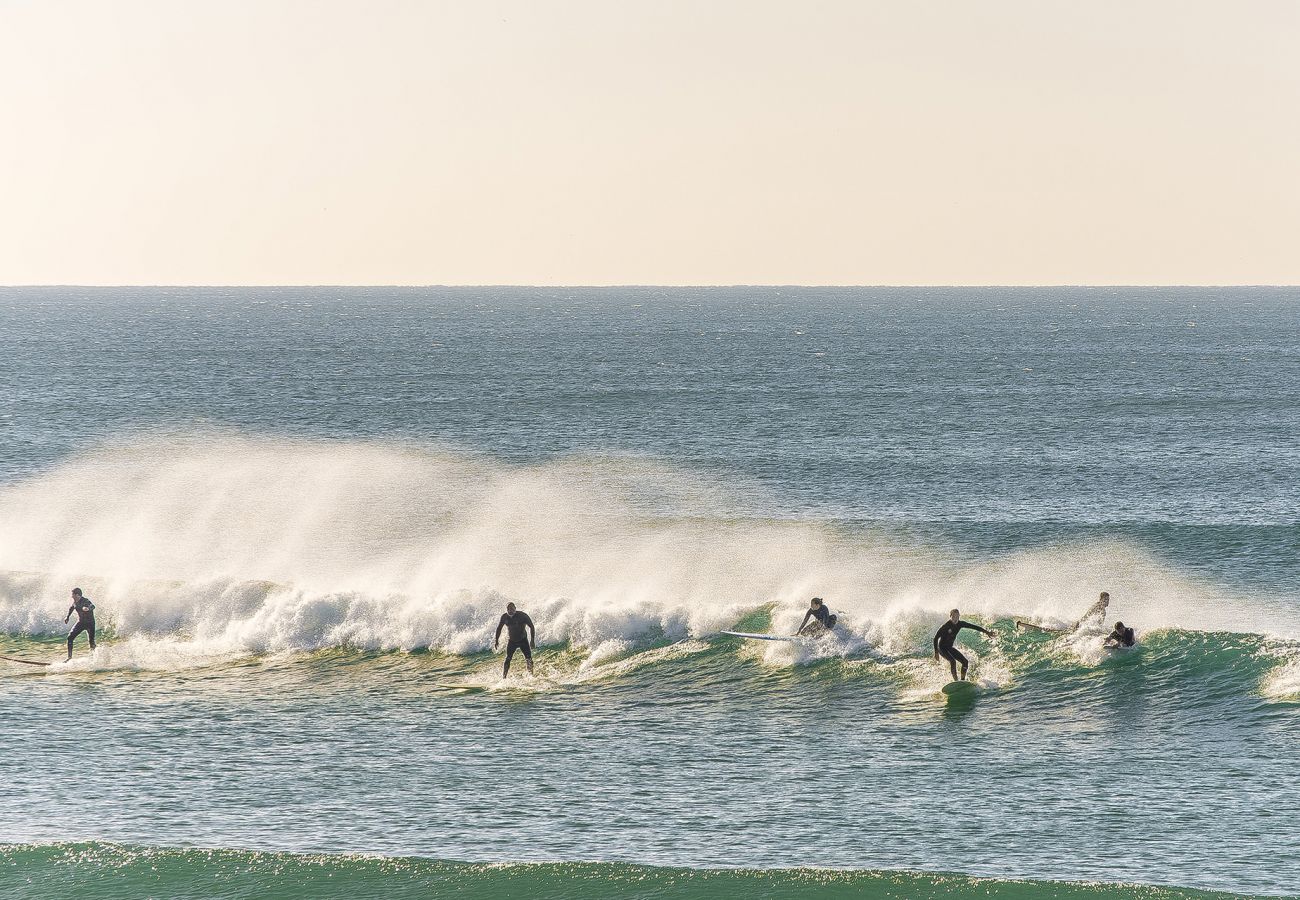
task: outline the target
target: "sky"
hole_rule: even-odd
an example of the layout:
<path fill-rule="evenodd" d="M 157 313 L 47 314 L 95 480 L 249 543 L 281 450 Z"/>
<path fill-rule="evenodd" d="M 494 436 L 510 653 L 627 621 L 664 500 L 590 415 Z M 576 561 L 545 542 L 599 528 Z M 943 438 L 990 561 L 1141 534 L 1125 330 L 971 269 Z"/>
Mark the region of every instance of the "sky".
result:
<path fill-rule="evenodd" d="M 422 0 L 0 0 L 0 284 L 1298 284 L 1300 272 L 1300 3 L 1290 0 L 797 0 Z"/>

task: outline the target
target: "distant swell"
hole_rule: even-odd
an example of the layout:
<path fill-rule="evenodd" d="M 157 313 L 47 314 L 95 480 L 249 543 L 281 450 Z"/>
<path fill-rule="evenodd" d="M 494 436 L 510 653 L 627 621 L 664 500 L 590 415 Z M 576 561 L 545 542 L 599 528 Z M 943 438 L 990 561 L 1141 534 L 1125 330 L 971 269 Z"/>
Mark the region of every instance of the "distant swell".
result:
<path fill-rule="evenodd" d="M 1243 896 L 1176 888 L 1022 880 L 981 879 L 949 874 L 806 869 L 784 870 L 724 870 L 661 868 L 609 863 L 479 864 L 425 860 L 192 849 L 155 849 L 106 844 L 0 846 L 0 891 L 11 900 L 41 900 L 58 895 L 92 900 L 137 900 L 142 897 L 196 898 L 280 898 L 286 900 L 344 897 L 354 900 L 455 897 L 459 900 L 499 900 L 505 896 L 544 900 L 763 900 L 781 898 L 870 898 L 918 900 L 1073 898 L 1134 898 L 1165 900 Z"/>

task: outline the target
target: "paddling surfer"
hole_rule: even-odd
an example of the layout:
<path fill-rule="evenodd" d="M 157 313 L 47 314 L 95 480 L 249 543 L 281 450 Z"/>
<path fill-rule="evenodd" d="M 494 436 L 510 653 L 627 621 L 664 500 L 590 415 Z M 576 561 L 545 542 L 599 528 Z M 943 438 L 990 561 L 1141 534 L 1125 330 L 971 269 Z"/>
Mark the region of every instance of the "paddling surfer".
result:
<path fill-rule="evenodd" d="M 815 596 L 810 602 L 810 607 L 807 611 L 799 629 L 794 633 L 801 636 L 810 625 L 809 619 L 815 619 L 812 629 L 807 633 L 816 635 L 833 628 L 837 621 L 837 616 L 833 614 L 821 598 Z"/>
<path fill-rule="evenodd" d="M 502 679 L 508 676 L 513 654 L 519 649 L 523 652 L 529 673 L 533 673 L 532 649 L 536 649 L 535 638 L 535 625 L 526 613 L 517 610 L 515 605 L 512 601 L 506 605 L 506 613 L 501 616 L 496 631 L 494 641 L 494 650 L 499 648 L 499 641 L 503 627 L 508 630 L 508 642 Z M 526 637 L 525 628 L 530 633 Z"/>
<path fill-rule="evenodd" d="M 954 643 L 959 631 L 964 628 L 976 630 L 993 639 L 995 634 L 985 628 L 962 620 L 958 609 L 952 609 L 948 621 L 944 623 L 933 638 L 934 657 L 937 661 L 941 656 L 949 662 L 954 682 L 958 680 L 957 663 L 961 665 L 960 680 L 965 681 L 968 669 L 968 660 L 961 652 L 955 649 Z"/>
<path fill-rule="evenodd" d="M 1103 642 L 1103 646 L 1108 647 L 1126 648 L 1134 646 L 1136 642 L 1135 631 L 1132 627 L 1126 627 L 1122 621 L 1117 621 L 1112 632 Z"/>
<path fill-rule="evenodd" d="M 89 647 L 92 652 L 96 649 L 95 631 L 94 604 L 85 596 L 79 587 L 72 590 L 72 604 L 63 621 L 67 624 L 74 610 L 78 615 L 78 621 L 69 633 L 67 640 L 67 659 L 71 660 L 73 653 L 73 646 L 75 638 L 84 631 L 87 635 L 89 640 Z"/>

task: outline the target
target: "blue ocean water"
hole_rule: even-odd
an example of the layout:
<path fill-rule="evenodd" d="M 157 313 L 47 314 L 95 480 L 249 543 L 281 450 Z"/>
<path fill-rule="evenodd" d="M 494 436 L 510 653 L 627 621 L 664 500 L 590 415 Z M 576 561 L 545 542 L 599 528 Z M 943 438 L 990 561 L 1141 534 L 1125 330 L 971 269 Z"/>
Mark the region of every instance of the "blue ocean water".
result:
<path fill-rule="evenodd" d="M 59 660 L 69 588 L 79 583 L 97 602 L 102 642 L 64 666 L 2 665 L 0 853 L 19 874 L 55 865 L 87 841 L 100 874 L 149 847 L 178 848 L 168 865 L 208 867 L 182 848 L 226 848 L 240 866 L 290 866 L 280 854 L 367 854 L 473 863 L 509 861 L 661 866 L 670 885 L 716 868 L 960 874 L 991 879 L 1133 883 L 1246 893 L 1300 893 L 1294 850 L 1300 795 L 1291 778 L 1300 728 L 1300 290 L 1276 288 L 1028 289 L 0 288 L 0 621 L 6 656 Z M 996 631 L 997 641 L 962 636 L 981 693 L 947 702 L 929 640 L 951 606 Z M 500 682 L 491 629 L 509 599 L 539 623 L 538 677 Z M 1101 621 L 1061 638 L 1015 627 L 1018 619 L 1054 628 L 1072 624 L 1103 589 L 1141 642 L 1127 655 L 1103 652 Z M 811 595 L 824 596 L 842 619 L 835 640 L 755 645 L 719 635 L 723 629 L 794 631 Z M 583 875 L 625 884 L 628 869 L 595 869 Z M 990 889 L 955 881 L 948 897 Z M 568 875 L 544 872 L 561 895 Z"/>

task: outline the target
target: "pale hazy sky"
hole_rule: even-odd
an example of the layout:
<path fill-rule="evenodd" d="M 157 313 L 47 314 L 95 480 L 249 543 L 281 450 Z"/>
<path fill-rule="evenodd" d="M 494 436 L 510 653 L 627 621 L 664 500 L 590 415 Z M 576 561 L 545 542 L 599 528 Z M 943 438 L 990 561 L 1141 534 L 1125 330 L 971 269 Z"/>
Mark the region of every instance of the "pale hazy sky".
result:
<path fill-rule="evenodd" d="M 381 0 L 0 0 L 0 284 L 678 284 L 799 283 L 815 284 L 1300 283 L 1300 0 L 890 0 L 771 2 L 764 0 L 479 0 L 460 2 Z"/>

